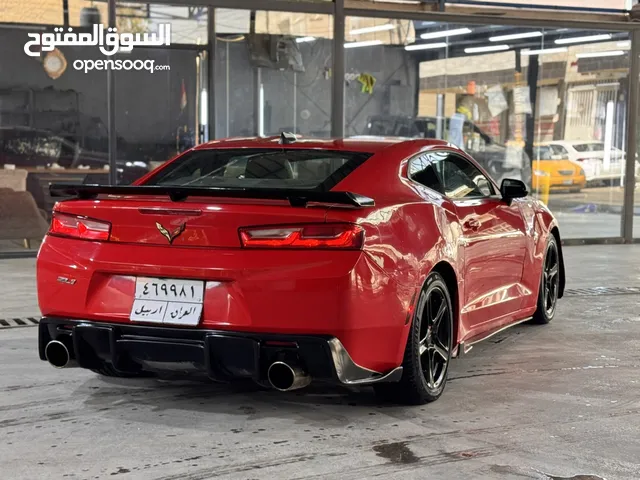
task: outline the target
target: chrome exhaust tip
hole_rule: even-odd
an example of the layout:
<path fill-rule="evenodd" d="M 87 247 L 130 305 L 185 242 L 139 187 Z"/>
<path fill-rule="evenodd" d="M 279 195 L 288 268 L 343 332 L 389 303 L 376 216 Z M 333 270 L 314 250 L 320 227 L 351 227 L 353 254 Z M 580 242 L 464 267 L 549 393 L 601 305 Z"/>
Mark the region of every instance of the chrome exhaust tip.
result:
<path fill-rule="evenodd" d="M 291 366 L 285 362 L 277 361 L 270 365 L 267 375 L 270 385 L 275 389 L 281 391 L 289 391 L 306 387 L 311 383 L 311 377 L 299 367 L 295 366 Z"/>
<path fill-rule="evenodd" d="M 77 364 L 75 360 L 71 358 L 70 352 L 66 345 L 62 342 L 57 340 L 53 340 L 48 343 L 45 348 L 45 357 L 50 364 L 56 368 L 69 368 L 77 366 Z"/>

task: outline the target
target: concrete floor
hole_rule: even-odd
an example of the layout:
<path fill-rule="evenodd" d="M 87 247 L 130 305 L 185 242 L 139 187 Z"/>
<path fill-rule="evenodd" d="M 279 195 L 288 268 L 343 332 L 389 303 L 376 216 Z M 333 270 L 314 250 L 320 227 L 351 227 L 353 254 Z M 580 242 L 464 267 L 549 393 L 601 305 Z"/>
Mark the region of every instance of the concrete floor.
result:
<path fill-rule="evenodd" d="M 243 479 L 424 479 L 428 478 L 559 479 L 580 475 L 579 479 L 640 479 L 640 314 L 637 295 L 573 295 L 562 299 L 556 319 L 548 326 L 519 325 L 473 349 L 465 359 L 454 361 L 450 382 L 441 400 L 423 407 L 404 407 L 378 403 L 369 388 L 323 390 L 317 387 L 287 394 L 177 380 L 109 380 L 79 369 L 57 371 L 38 359 L 36 349 L 36 327 L 0 328 L 0 356 L 4 364 L 0 381 L 0 466 L 4 479 L 90 479 L 109 478 L 166 480 Z M 606 286 L 640 286 L 640 245 L 572 247 L 565 249 L 570 289 Z M 37 315 L 34 293 L 33 260 L 0 261 L 2 297 L 0 317 Z"/>

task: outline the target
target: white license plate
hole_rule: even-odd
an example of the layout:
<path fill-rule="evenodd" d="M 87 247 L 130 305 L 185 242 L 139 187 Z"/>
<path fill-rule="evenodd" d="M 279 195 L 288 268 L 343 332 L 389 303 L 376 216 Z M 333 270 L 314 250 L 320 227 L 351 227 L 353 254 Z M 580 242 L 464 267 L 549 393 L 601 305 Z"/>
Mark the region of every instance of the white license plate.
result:
<path fill-rule="evenodd" d="M 564 180 L 563 183 L 565 185 L 571 185 L 573 184 L 573 180 Z"/>
<path fill-rule="evenodd" d="M 136 282 L 135 297 L 130 315 L 131 321 L 136 321 L 177 325 L 197 326 L 199 322 L 202 312 L 204 296 L 204 281 L 173 279 L 162 279 L 142 277 L 137 277 Z"/>

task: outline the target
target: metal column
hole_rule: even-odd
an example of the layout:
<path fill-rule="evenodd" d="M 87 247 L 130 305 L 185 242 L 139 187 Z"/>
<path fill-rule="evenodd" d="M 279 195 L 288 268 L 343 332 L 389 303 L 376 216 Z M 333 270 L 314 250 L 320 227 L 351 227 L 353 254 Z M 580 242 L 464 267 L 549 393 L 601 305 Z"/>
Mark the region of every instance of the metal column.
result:
<path fill-rule="evenodd" d="M 217 47 L 216 36 L 215 7 L 208 6 L 208 37 L 209 49 L 207 57 L 208 61 L 208 84 L 207 107 L 209 131 L 208 141 L 216 140 L 217 121 L 216 102 L 215 73 L 216 51 Z M 201 94 L 197 91 L 197 95 Z"/>
<path fill-rule="evenodd" d="M 115 77 L 112 69 L 107 69 L 107 98 L 108 134 L 108 148 L 109 170 L 109 184 L 113 185 L 117 184 L 117 163 L 116 165 L 117 152 L 116 113 L 116 104 Z M 108 0 L 108 23 L 109 27 L 116 27 L 116 0 Z"/>
<path fill-rule="evenodd" d="M 640 33 L 638 30 L 631 32 L 631 61 L 629 77 L 629 90 L 626 128 L 627 126 L 627 137 L 626 160 L 624 184 L 624 197 L 621 234 L 624 239 L 625 243 L 631 243 L 633 239 L 634 204 L 635 176 L 635 161 L 637 150 L 637 129 L 636 124 L 638 116 L 639 97 L 638 86 L 640 75 Z"/>
<path fill-rule="evenodd" d="M 253 108 L 254 112 L 254 136 L 262 136 L 264 132 L 264 119 L 263 114 L 264 110 L 263 99 L 261 94 L 262 90 L 262 72 L 260 67 L 254 67 L 254 94 L 253 98 L 254 104 Z"/>
<path fill-rule="evenodd" d="M 344 119 L 345 55 L 344 43 L 345 35 L 345 23 L 344 0 L 334 0 L 333 35 L 333 65 L 332 78 L 331 135 L 334 137 L 344 137 Z"/>

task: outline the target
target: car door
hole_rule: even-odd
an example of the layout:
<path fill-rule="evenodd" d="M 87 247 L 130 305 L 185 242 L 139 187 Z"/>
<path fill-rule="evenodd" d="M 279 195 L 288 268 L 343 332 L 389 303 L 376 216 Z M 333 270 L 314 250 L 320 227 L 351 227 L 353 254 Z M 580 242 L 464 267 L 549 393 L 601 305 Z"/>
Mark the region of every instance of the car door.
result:
<path fill-rule="evenodd" d="M 454 205 L 461 229 L 460 239 L 463 253 L 463 306 L 461 314 L 465 315 L 466 324 L 473 330 L 477 328 L 482 330 L 483 326 L 515 312 L 521 308 L 523 294 L 522 277 L 526 247 L 525 224 L 517 201 L 508 204 L 501 198 L 492 182 L 471 162 L 462 156 L 449 151 L 429 152 L 429 157 L 440 179 L 444 195 L 450 199 Z"/>

